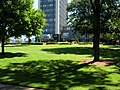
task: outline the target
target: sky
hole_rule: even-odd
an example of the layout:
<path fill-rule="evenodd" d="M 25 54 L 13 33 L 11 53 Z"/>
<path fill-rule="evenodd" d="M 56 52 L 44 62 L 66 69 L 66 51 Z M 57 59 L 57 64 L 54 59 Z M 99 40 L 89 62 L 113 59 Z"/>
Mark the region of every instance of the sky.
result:
<path fill-rule="evenodd" d="M 38 0 L 34 0 L 34 5 L 32 6 L 36 9 L 38 9 Z M 68 0 L 68 4 L 70 1 L 72 0 Z"/>

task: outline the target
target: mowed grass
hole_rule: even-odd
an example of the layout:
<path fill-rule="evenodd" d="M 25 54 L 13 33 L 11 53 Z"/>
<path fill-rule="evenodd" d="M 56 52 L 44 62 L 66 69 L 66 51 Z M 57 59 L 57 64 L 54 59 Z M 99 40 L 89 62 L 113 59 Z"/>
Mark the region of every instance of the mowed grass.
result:
<path fill-rule="evenodd" d="M 114 64 L 110 66 L 93 66 L 95 65 L 81 63 L 80 60 L 93 59 L 93 52 L 92 45 L 25 45 L 21 46 L 20 45 L 16 46 L 6 46 L 5 49 L 6 52 L 4 56 L 0 54 L 0 82 L 9 84 L 26 86 L 30 87 L 43 88 L 41 89 L 52 90 L 120 90 L 120 47 L 118 46 L 107 46 L 101 45 L 100 53 L 101 55 L 101 60 L 111 60 L 115 63 Z"/>

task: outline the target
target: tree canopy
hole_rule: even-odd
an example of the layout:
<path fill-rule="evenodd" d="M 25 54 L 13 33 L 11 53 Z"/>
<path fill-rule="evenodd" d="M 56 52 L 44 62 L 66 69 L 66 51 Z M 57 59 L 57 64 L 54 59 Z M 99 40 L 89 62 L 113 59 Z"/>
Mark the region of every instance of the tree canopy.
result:
<path fill-rule="evenodd" d="M 68 4 L 68 8 L 67 9 L 69 13 L 68 19 L 68 23 L 70 24 L 73 29 L 81 34 L 89 33 L 93 33 L 93 29 L 94 17 L 94 11 L 92 7 L 92 4 L 90 2 L 91 0 L 76 0 L 72 0 L 72 2 Z M 120 30 L 120 1 L 118 0 L 100 0 L 100 23 L 101 27 L 99 28 L 101 28 L 100 33 L 110 33 L 114 31 L 116 32 Z M 94 2 L 93 5 L 95 5 Z M 94 1 L 96 0 L 92 0 L 93 1 Z"/>
<path fill-rule="evenodd" d="M 93 40 L 94 52 L 94 61 L 98 61 L 99 59 L 99 46 L 100 34 L 107 33 L 118 33 L 120 30 L 119 24 L 120 14 L 120 1 L 118 0 L 73 0 L 69 5 L 68 3 L 68 7 L 67 9 L 70 14 L 68 18 L 69 23 L 73 29 L 74 30 L 80 33 L 81 34 L 89 33 L 90 34 L 92 33 L 94 36 Z"/>
<path fill-rule="evenodd" d="M 0 0 L 0 39 L 2 42 L 2 53 L 4 53 L 4 43 L 6 38 L 13 36 L 18 37 L 22 35 L 27 35 L 31 36 L 32 35 L 39 34 L 42 32 L 42 28 L 45 26 L 46 19 L 45 21 L 45 14 L 39 9 L 37 10 L 33 9 L 33 0 Z"/>
<path fill-rule="evenodd" d="M 45 14 L 41 11 L 43 10 L 37 9 L 38 10 L 32 9 L 28 12 L 30 13 L 28 15 L 29 21 L 27 29 L 31 31 L 28 31 L 31 33 L 26 33 L 27 36 L 35 35 L 43 33 L 42 32 L 43 27 L 46 25 L 45 21 L 46 23 Z M 29 23 L 30 23 L 30 24 L 29 25 Z"/>

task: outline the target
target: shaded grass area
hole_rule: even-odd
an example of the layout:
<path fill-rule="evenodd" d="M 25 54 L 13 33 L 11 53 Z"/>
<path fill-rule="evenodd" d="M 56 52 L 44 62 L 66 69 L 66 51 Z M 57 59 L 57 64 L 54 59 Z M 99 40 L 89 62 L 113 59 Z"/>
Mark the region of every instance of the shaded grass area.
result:
<path fill-rule="evenodd" d="M 60 54 L 71 54 L 82 55 L 89 54 L 93 54 L 93 51 L 91 47 L 68 47 L 64 48 L 58 48 L 46 49 L 42 49 L 42 51 L 53 52 L 51 53 Z"/>
<path fill-rule="evenodd" d="M 42 49 L 42 51 L 53 52 L 51 53 L 60 54 L 69 54 L 84 55 L 88 54 L 92 56 L 93 56 L 93 51 L 92 47 L 68 47 L 66 48 L 58 48 L 46 49 Z M 113 46 L 111 46 L 107 48 L 100 48 L 100 56 L 105 59 L 106 58 L 112 58 L 110 59 L 116 58 L 120 58 L 120 48 Z M 118 49 L 113 49 L 116 48 Z"/>
<path fill-rule="evenodd" d="M 108 87 L 112 87 L 111 90 L 120 89 L 120 81 L 119 71 L 114 71 L 111 66 L 111 69 L 112 71 L 107 70 L 97 67 L 86 64 L 78 64 L 78 62 L 74 62 L 70 60 L 65 60 L 67 61 L 62 60 L 58 60 L 44 61 L 39 60 L 37 61 L 32 61 L 24 63 L 12 63 L 5 69 L 0 69 L 1 72 L 0 77 L 0 81 L 5 82 L 6 82 L 9 84 L 11 84 L 27 86 L 40 88 L 44 88 L 50 90 L 67 90 L 73 87 L 83 87 L 86 89 L 91 89 L 96 90 L 94 89 L 98 88 L 98 90 L 106 90 L 110 88 Z M 112 79 L 113 76 L 112 77 L 108 75 L 114 75 L 118 77 L 115 77 L 116 80 Z M 75 88 L 74 90 L 76 90 Z"/>
<path fill-rule="evenodd" d="M 8 58 L 21 57 L 25 57 L 27 55 L 24 53 L 16 53 L 6 52 L 5 54 L 4 52 L 4 56 L 1 52 L 0 55 L 0 59 L 3 58 Z"/>
<path fill-rule="evenodd" d="M 108 58 L 114 62 L 114 65 L 110 66 L 101 66 L 103 67 L 94 66 L 90 64 L 83 64 L 79 62 L 79 60 L 88 58 L 92 59 L 92 50 L 91 46 L 73 46 L 67 45 L 69 46 L 50 45 L 52 46 L 37 46 L 11 47 L 7 47 L 6 50 L 12 53 L 8 53 L 5 55 L 11 55 L 7 58 L 0 56 L 0 65 L 1 63 L 0 70 L 0 82 L 5 83 L 17 85 L 27 86 L 32 87 L 43 88 L 47 90 L 115 90 L 120 89 L 120 51 L 118 47 L 107 46 L 107 47 L 102 46 L 101 49 L 101 57 L 104 59 Z M 22 53 L 21 54 L 17 56 L 18 52 Z M 3 61 L 5 62 L 7 63 L 3 63 Z M 1 65 L 4 64 L 3 66 Z"/>

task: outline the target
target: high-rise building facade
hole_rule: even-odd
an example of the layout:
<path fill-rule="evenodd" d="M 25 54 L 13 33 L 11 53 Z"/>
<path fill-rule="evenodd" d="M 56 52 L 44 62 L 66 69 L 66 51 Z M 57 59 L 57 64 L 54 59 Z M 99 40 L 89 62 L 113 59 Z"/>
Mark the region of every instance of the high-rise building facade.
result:
<path fill-rule="evenodd" d="M 69 0 L 38 0 L 38 8 L 39 8 L 46 14 L 47 24 L 45 28 L 42 30 L 44 30 L 44 34 L 61 34 L 61 33 L 65 26 L 66 28 L 67 25 L 67 19 L 66 21 L 67 15 L 67 10 L 66 12 L 67 5 L 67 1 Z"/>

